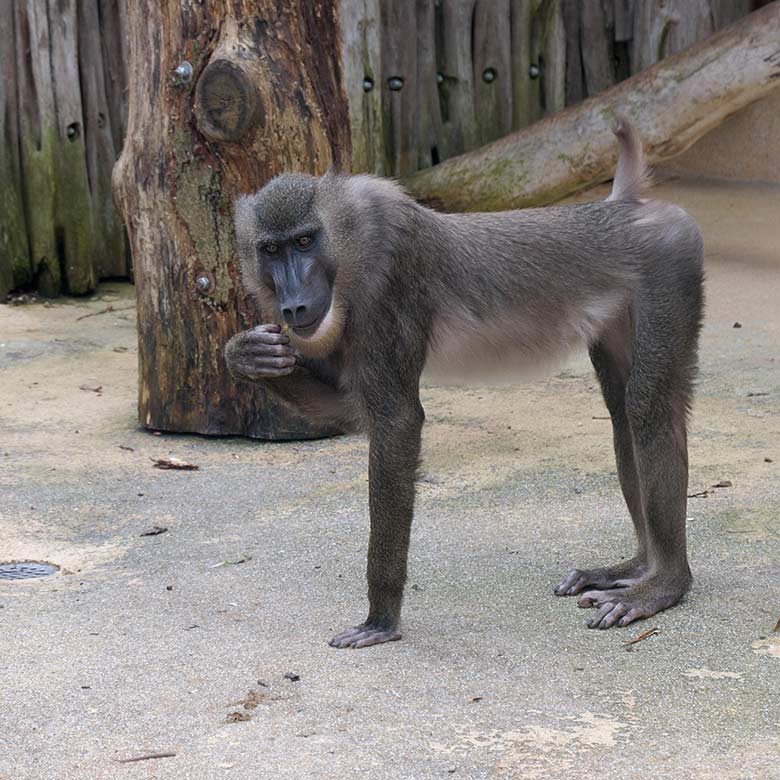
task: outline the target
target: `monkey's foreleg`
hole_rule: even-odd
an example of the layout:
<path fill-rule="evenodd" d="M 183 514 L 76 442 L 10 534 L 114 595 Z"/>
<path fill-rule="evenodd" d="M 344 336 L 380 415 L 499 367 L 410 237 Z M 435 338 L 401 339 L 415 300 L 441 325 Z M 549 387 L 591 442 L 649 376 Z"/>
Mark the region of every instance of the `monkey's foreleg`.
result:
<path fill-rule="evenodd" d="M 399 625 L 402 599 L 407 569 L 407 560 L 414 501 L 414 480 L 419 456 L 421 433 L 424 416 L 419 401 L 401 403 L 390 412 L 385 408 L 381 417 L 373 420 L 370 428 L 369 477 L 370 532 L 367 570 L 369 605 L 369 615 L 363 623 L 338 634 L 330 640 L 331 646 L 342 648 L 349 647 L 358 648 L 400 639 Z"/>

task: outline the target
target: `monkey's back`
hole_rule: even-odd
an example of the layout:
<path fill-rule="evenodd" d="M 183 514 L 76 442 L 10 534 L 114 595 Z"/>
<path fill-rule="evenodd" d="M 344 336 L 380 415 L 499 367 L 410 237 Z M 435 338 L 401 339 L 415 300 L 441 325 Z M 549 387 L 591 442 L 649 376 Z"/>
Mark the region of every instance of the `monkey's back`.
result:
<path fill-rule="evenodd" d="M 630 306 L 638 288 L 654 284 L 654 277 L 664 280 L 666 288 L 678 278 L 681 284 L 695 284 L 701 277 L 701 238 L 693 219 L 674 205 L 653 201 L 603 201 L 586 204 L 502 212 L 435 216 L 441 227 L 431 273 L 432 300 L 438 302 L 433 311 L 427 370 L 437 376 L 485 376 L 537 372 L 540 364 L 553 363 L 580 345 L 592 343 L 601 332 Z"/>

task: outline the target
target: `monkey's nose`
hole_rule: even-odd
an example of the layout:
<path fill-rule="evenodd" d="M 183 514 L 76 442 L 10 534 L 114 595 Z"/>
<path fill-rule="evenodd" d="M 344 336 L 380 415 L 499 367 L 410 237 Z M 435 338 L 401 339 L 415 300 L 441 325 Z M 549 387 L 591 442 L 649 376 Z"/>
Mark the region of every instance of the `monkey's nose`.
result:
<path fill-rule="evenodd" d="M 282 307 L 281 312 L 286 324 L 290 327 L 294 328 L 306 322 L 307 312 L 307 307 L 304 305 L 291 305 Z"/>

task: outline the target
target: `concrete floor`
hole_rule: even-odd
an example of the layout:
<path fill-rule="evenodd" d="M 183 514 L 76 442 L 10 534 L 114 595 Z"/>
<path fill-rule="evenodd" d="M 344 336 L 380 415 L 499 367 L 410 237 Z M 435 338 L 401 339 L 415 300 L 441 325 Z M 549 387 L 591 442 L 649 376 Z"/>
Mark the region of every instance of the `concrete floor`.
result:
<path fill-rule="evenodd" d="M 361 651 L 335 651 L 325 644 L 332 633 L 365 616 L 363 573 L 367 530 L 366 442 L 359 438 L 285 444 L 153 434 L 138 429 L 135 416 L 136 356 L 131 287 L 106 283 L 93 298 L 0 307 L 0 558 L 53 560 L 63 572 L 41 581 L 0 582 L 0 779 L 7 780 L 139 778 L 545 778 L 780 778 L 780 635 L 771 633 L 780 609 L 780 187 L 674 179 L 655 188 L 654 196 L 678 202 L 699 220 L 706 238 L 709 301 L 691 438 L 691 494 L 728 479 L 733 485 L 688 502 L 694 588 L 682 606 L 624 629 L 589 631 L 574 600 L 553 597 L 552 586 L 572 565 L 591 565 L 631 553 L 631 531 L 614 472 L 609 425 L 587 360 L 580 355 L 548 379 L 525 384 L 463 389 L 426 386 L 425 478 L 420 484 L 402 642 Z M 199 463 L 198 472 L 159 471 L 149 459 L 169 454 Z M 116 760 L 170 751 L 176 756 L 122 764 Z M 625 642 L 656 626 L 661 632 L 632 646 Z M 168 527 L 163 535 L 141 536 L 154 525 Z"/>

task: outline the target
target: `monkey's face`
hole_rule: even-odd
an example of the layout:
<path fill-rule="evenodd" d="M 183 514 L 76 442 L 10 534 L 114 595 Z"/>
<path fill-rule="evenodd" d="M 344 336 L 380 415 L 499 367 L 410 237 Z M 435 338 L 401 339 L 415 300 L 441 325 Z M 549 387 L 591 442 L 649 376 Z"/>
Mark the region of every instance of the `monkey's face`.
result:
<path fill-rule="evenodd" d="M 305 355 L 320 356 L 331 350 L 340 334 L 342 317 L 334 301 L 336 264 L 329 251 L 326 231 L 316 211 L 315 202 L 317 179 L 296 173 L 275 178 L 257 193 L 237 200 L 235 211 L 236 232 L 242 263 L 242 274 L 249 291 L 258 297 L 266 315 L 272 314 L 278 322 L 287 326 L 291 343 Z"/>
<path fill-rule="evenodd" d="M 322 230 L 314 225 L 300 225 L 291 233 L 272 233 L 262 236 L 256 247 L 256 258 L 259 278 L 264 285 L 273 292 L 277 309 L 284 323 L 301 339 L 314 335 L 331 307 L 334 269 L 325 251 Z"/>

